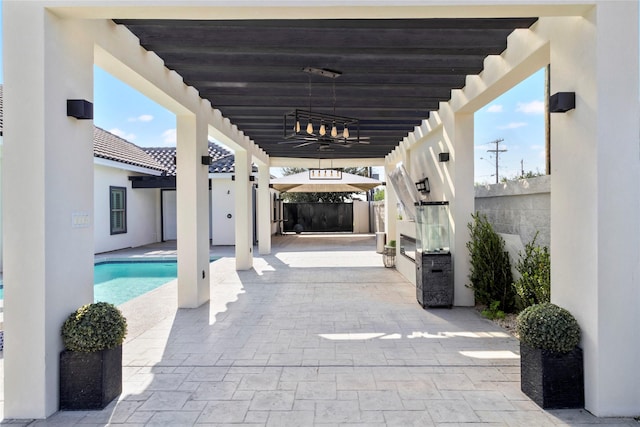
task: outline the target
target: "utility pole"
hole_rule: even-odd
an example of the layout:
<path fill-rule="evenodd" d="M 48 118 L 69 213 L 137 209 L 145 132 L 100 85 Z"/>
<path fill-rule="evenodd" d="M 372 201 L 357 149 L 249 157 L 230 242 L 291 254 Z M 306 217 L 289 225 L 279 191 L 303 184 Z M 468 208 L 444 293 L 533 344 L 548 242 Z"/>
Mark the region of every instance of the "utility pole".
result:
<path fill-rule="evenodd" d="M 521 177 L 524 178 L 525 172 L 524 173 L 523 159 L 521 159 Z"/>
<path fill-rule="evenodd" d="M 505 140 L 501 138 L 491 142 L 488 144 L 495 144 L 495 149 L 491 150 L 487 150 L 487 152 L 494 153 L 495 153 L 495 159 L 496 175 L 495 173 L 496 179 L 496 184 L 499 183 L 499 154 L 508 150 L 504 149 L 499 149 L 499 143 L 503 142 Z"/>

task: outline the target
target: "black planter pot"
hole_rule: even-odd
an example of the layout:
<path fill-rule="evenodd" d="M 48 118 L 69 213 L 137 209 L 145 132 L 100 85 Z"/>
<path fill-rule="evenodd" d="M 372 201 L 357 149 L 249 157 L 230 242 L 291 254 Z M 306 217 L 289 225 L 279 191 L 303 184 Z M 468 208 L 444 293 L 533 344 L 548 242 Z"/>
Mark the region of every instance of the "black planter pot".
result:
<path fill-rule="evenodd" d="M 520 342 L 521 362 L 521 390 L 543 409 L 580 408 L 584 407 L 584 389 L 583 356 L 582 350 L 578 347 L 567 353 L 559 353 L 533 348 Z"/>
<path fill-rule="evenodd" d="M 60 410 L 82 410 L 103 409 L 122 392 L 122 346 L 111 349 L 88 353 L 83 352 L 63 351 L 60 355 Z"/>

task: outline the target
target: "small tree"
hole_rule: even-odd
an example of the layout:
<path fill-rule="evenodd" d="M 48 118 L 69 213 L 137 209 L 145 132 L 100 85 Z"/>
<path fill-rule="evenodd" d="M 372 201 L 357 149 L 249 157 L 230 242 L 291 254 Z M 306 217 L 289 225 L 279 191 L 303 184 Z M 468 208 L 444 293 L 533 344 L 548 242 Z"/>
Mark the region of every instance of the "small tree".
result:
<path fill-rule="evenodd" d="M 517 271 L 522 275 L 514 284 L 515 289 L 519 299 L 520 308 L 523 309 L 532 305 L 550 302 L 550 256 L 549 249 L 545 246 L 536 246 L 535 243 L 538 233 L 537 232 L 532 241 L 525 245 L 525 251 L 520 253 L 520 257 L 516 265 Z"/>
<path fill-rule="evenodd" d="M 499 308 L 506 312 L 513 311 L 515 304 L 515 295 L 509 257 L 505 250 L 504 241 L 495 231 L 484 215 L 478 213 L 472 215 L 473 221 L 468 224 L 471 240 L 466 244 L 470 254 L 471 269 L 469 277 L 471 284 L 467 286 L 473 289 L 475 298 L 478 303 L 498 309 L 494 301 L 499 301 Z"/>

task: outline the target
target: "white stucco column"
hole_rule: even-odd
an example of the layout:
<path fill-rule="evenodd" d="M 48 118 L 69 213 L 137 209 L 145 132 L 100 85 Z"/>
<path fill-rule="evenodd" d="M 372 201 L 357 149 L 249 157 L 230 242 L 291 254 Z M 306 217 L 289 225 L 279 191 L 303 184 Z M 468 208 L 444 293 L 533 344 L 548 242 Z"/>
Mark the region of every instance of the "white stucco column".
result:
<path fill-rule="evenodd" d="M 567 113 L 551 113 L 551 251 L 552 301 L 566 308 L 575 315 L 582 329 L 582 345 L 585 361 L 585 408 L 599 416 L 640 414 L 640 372 L 637 366 L 640 359 L 640 244 L 640 176 L 638 82 L 638 3 L 634 1 L 618 2 L 600 1 L 587 17 L 558 19 L 548 31 L 554 35 L 551 41 L 551 93 L 562 91 L 576 92 L 576 108 Z"/>
<path fill-rule="evenodd" d="M 268 164 L 259 164 L 258 167 L 259 174 L 258 181 L 258 191 L 257 200 L 258 204 L 257 211 L 258 233 L 259 255 L 265 255 L 270 254 L 271 250 L 271 202 L 269 185 L 270 179 L 270 169 Z"/>
<path fill-rule="evenodd" d="M 3 245 L 2 240 L 3 242 L 2 231 L 2 199 L 0 196 L 0 273 L 3 268 Z M 0 189 L 2 186 L 2 176 L 3 154 L 3 138 L 0 134 Z"/>
<path fill-rule="evenodd" d="M 392 185 L 390 184 L 388 176 L 395 170 L 396 164 L 391 163 L 387 160 L 385 163 L 385 174 L 386 178 L 385 193 L 385 226 L 386 240 L 387 244 L 391 240 L 395 240 L 396 232 L 396 225 L 398 213 L 397 205 L 398 201 L 397 197 Z"/>
<path fill-rule="evenodd" d="M 454 123 L 448 127 L 453 129 L 452 139 L 453 143 L 453 149 L 450 153 L 450 160 L 442 165 L 445 176 L 449 176 L 453 185 L 445 190 L 445 200 L 450 200 L 451 229 L 451 249 L 453 260 L 454 282 L 454 306 L 473 306 L 475 302 L 472 290 L 467 287 L 470 268 L 469 254 L 466 244 L 469 240 L 469 231 L 467 227 L 475 208 L 474 169 L 474 115 L 470 113 L 458 113 L 453 115 Z"/>
<path fill-rule="evenodd" d="M 66 117 L 66 99 L 93 100 L 93 43 L 91 33 L 78 21 L 65 21 L 47 12 L 40 2 L 5 2 L 3 6 L 4 77 L 4 153 L 2 190 L 4 231 L 4 418 L 43 418 L 58 410 L 58 378 L 59 354 L 62 349 L 60 329 L 67 316 L 80 306 L 93 300 L 93 121 Z"/>
<path fill-rule="evenodd" d="M 236 270 L 247 270 L 253 267 L 253 250 L 252 237 L 253 227 L 252 200 L 249 176 L 251 172 L 251 166 L 250 157 L 246 150 L 237 149 L 235 152 L 235 243 Z"/>
<path fill-rule="evenodd" d="M 195 308 L 209 300 L 210 293 L 209 278 L 209 237 L 208 188 L 208 166 L 202 164 L 201 156 L 208 156 L 207 123 L 195 115 L 180 115 L 176 117 L 177 123 L 177 175 L 176 179 L 177 195 L 177 239 L 178 261 L 178 306 L 182 308 Z"/>

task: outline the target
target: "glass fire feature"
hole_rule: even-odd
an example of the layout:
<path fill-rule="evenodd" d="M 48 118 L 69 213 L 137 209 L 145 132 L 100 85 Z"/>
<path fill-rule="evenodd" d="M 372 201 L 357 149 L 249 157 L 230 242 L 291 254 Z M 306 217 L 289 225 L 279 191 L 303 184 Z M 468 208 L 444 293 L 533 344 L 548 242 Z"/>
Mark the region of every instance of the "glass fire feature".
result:
<path fill-rule="evenodd" d="M 426 202 L 422 201 L 415 204 L 416 208 L 416 297 L 421 307 L 451 307 L 453 303 L 453 283 L 452 262 L 450 250 L 449 217 L 449 202 Z"/>
<path fill-rule="evenodd" d="M 449 230 L 449 203 L 445 201 L 443 202 L 422 202 L 416 203 L 417 241 L 417 248 L 425 253 L 434 253 L 449 252 L 450 245 Z"/>

